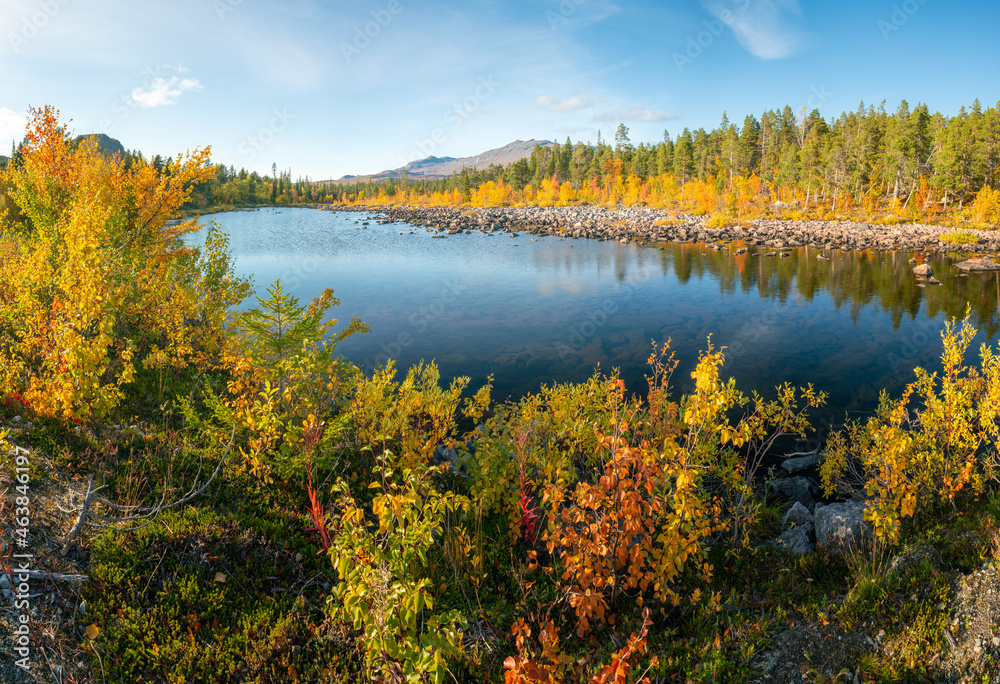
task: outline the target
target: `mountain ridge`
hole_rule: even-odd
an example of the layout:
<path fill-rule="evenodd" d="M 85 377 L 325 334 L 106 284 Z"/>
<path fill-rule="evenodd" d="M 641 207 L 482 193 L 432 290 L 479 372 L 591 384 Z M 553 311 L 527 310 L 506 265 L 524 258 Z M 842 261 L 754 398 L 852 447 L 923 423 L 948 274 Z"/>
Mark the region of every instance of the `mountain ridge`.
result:
<path fill-rule="evenodd" d="M 553 141 L 532 139 L 527 141 L 517 140 L 501 147 L 492 149 L 470 157 L 443 157 L 431 156 L 411 162 L 399 168 L 386 170 L 374 174 L 358 175 L 346 175 L 334 180 L 318 181 L 322 183 L 345 184 L 350 183 L 380 181 L 400 178 L 405 169 L 408 178 L 412 180 L 427 180 L 449 177 L 465 168 L 480 170 L 495 164 L 507 166 L 521 159 L 529 156 L 536 146 L 548 147 L 554 145 Z"/>

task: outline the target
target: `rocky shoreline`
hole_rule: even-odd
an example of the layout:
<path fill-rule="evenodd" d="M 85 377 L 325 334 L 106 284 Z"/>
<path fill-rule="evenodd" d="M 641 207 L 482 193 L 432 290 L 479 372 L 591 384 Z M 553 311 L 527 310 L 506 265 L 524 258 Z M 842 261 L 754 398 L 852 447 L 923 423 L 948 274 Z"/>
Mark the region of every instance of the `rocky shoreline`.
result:
<path fill-rule="evenodd" d="M 923 224 L 876 225 L 846 221 L 755 219 L 720 228 L 712 228 L 705 225 L 707 218 L 693 215 L 673 215 L 666 211 L 640 207 L 622 208 L 610 210 L 588 206 L 556 207 L 507 207 L 470 209 L 458 207 L 322 207 L 327 210 L 375 213 L 381 223 L 402 222 L 425 227 L 443 236 L 471 231 L 521 233 L 625 242 L 676 242 L 729 243 L 736 241 L 778 249 L 809 246 L 821 249 L 944 252 L 1000 252 L 1000 231 L 967 231 L 979 237 L 976 243 L 956 244 L 939 238 L 954 229 Z"/>

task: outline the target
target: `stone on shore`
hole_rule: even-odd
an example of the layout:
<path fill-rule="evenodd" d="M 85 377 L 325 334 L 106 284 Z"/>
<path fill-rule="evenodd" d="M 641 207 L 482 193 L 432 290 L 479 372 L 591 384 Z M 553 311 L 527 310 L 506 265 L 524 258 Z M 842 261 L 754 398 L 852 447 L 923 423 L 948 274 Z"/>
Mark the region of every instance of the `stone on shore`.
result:
<path fill-rule="evenodd" d="M 782 520 L 782 528 L 786 530 L 793 526 L 800 526 L 808 523 L 812 525 L 815 521 L 813 514 L 803 505 L 797 501 L 786 513 Z"/>
<path fill-rule="evenodd" d="M 816 530 L 816 542 L 818 547 L 827 549 L 833 553 L 840 553 L 863 549 L 873 537 L 873 531 L 869 523 L 864 520 L 865 502 L 850 500 L 828 505 L 817 505 L 814 511 Z"/>
<path fill-rule="evenodd" d="M 796 476 L 769 481 L 767 487 L 768 489 L 790 501 L 800 503 L 811 511 L 816 504 L 813 495 L 819 492 L 818 485 L 810 478 Z"/>
<path fill-rule="evenodd" d="M 956 264 L 957 268 L 964 271 L 975 272 L 995 271 L 1000 270 L 1000 264 L 984 258 L 973 258 Z"/>
<path fill-rule="evenodd" d="M 775 541 L 775 546 L 782 548 L 794 554 L 804 555 L 813 552 L 815 548 L 810 536 L 814 531 L 814 524 L 810 522 L 804 524 L 787 530 L 780 535 Z"/>
<path fill-rule="evenodd" d="M 795 474 L 814 466 L 822 460 L 823 454 L 818 450 L 814 453 L 804 455 L 800 457 L 787 459 L 781 463 L 782 468 L 790 474 Z"/>

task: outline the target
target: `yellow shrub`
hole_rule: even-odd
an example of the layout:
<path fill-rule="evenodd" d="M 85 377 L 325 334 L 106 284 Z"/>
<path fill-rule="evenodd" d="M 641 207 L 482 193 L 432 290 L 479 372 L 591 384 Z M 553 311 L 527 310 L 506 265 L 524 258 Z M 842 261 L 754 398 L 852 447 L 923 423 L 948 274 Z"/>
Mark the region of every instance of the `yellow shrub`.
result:
<path fill-rule="evenodd" d="M 824 488 L 829 496 L 838 488 L 851 488 L 849 473 L 864 483 L 865 492 L 871 498 L 865 513 L 879 537 L 890 542 L 898 541 L 903 522 L 919 511 L 935 504 L 957 505 L 956 498 L 965 491 L 974 497 L 983 491 L 986 478 L 995 475 L 995 458 L 984 458 L 984 451 L 998 444 L 998 417 L 1000 410 L 1000 360 L 986 344 L 980 349 L 980 368 L 965 367 L 964 357 L 976 332 L 967 315 L 960 325 L 950 321 L 943 332 L 942 376 L 917 367 L 915 381 L 909 384 L 901 397 L 893 401 L 883 392 L 877 414 L 863 424 L 853 423 L 833 439 L 821 470 Z"/>
<path fill-rule="evenodd" d="M 210 363 L 220 352 L 230 308 L 248 293 L 247 284 L 232 277 L 224 238 L 211 239 L 205 253 L 184 247 L 180 237 L 199 228 L 195 220 L 171 226 L 165 222 L 187 199 L 191 185 L 211 176 L 208 148 L 180 156 L 162 173 L 141 158 L 127 168 L 123 159 L 102 157 L 93 140 L 71 147 L 53 109 L 33 110 L 21 163 L 5 169 L 9 198 L 21 213 L 15 218 L 8 212 L 0 226 L 0 280 L 6 295 L 0 302 L 0 393 L 21 393 L 40 414 L 82 419 L 109 414 L 122 399 L 124 389 L 141 369 L 156 372 Z"/>

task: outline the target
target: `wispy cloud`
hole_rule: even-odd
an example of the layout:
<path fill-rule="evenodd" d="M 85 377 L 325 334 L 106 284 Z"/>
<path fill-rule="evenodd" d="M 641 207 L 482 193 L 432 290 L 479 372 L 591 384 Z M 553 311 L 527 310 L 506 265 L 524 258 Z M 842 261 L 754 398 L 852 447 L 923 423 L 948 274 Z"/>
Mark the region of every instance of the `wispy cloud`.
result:
<path fill-rule="evenodd" d="M 562 99 L 558 99 L 552 96 L 546 95 L 540 96 L 535 99 L 536 106 L 555 112 L 571 112 L 593 105 L 597 100 L 596 96 L 583 97 L 578 91 L 574 91 L 570 96 Z"/>
<path fill-rule="evenodd" d="M 585 0 L 564 0 L 560 2 L 551 2 L 555 9 L 546 10 L 546 17 L 552 29 L 557 30 L 564 29 L 579 30 L 588 28 L 619 12 L 620 8 L 617 4 L 602 0 L 595 2 L 585 2 Z"/>
<path fill-rule="evenodd" d="M 611 122 L 634 121 L 653 122 L 673 120 L 680 118 L 680 116 L 669 112 L 653 110 L 638 105 L 620 109 L 616 111 L 599 113 L 593 118 L 597 122 Z"/>
<path fill-rule="evenodd" d="M 26 116 L 5 107 L 0 107 L 0 145 L 5 146 L 0 148 L 0 154 L 7 154 L 6 143 L 11 140 L 16 144 L 24 138 L 27 121 Z"/>
<path fill-rule="evenodd" d="M 802 16 L 798 0 L 702 0 L 703 7 L 720 21 L 731 28 L 740 44 L 752 54 L 762 59 L 770 60 L 791 56 L 801 45 L 806 35 L 797 25 Z"/>
<path fill-rule="evenodd" d="M 173 76 L 168 79 L 163 77 L 155 77 L 144 87 L 135 88 L 130 95 L 132 102 L 141 107 L 150 108 L 174 104 L 184 92 L 203 90 L 202 86 L 197 79 Z"/>

